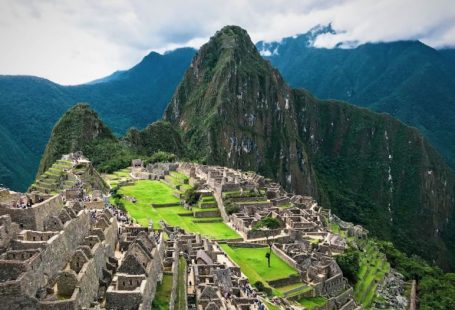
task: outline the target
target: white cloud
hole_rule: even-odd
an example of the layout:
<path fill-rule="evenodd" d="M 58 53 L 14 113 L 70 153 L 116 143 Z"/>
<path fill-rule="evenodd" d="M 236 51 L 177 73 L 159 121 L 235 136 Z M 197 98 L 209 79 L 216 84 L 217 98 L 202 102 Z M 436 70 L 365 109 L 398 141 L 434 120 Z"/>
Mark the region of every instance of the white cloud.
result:
<path fill-rule="evenodd" d="M 236 24 L 247 29 L 253 40 L 277 40 L 283 37 L 305 32 L 316 24 L 325 24 L 332 22 L 334 29 L 344 31 L 339 34 L 322 36 L 315 43 L 319 46 L 332 46 L 341 41 L 386 41 L 402 39 L 419 39 L 433 46 L 455 45 L 455 7 L 450 0 L 413 0 L 384 0 L 380 1 L 358 0 L 307 1 L 297 0 L 240 1 L 202 0 L 185 1 L 181 0 L 154 1 L 146 0 L 0 0 L 0 37 L 2 41 L 0 52 L 0 74 L 28 74 L 42 76 L 64 84 L 82 83 L 111 73 L 116 70 L 130 68 L 151 50 L 162 51 L 182 46 L 200 47 L 216 30 L 227 24 Z"/>

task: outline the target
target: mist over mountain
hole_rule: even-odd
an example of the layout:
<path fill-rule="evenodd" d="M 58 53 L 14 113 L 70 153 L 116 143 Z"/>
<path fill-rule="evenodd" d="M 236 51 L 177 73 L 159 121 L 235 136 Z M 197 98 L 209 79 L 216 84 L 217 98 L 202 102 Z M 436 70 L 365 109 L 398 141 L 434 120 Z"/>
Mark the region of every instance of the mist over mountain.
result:
<path fill-rule="evenodd" d="M 338 48 L 328 49 L 315 47 L 314 43 L 318 36 L 334 32 L 330 25 L 326 27 L 317 27 L 307 33 L 294 37 L 285 38 L 279 42 L 258 42 L 256 46 L 263 56 L 279 69 L 286 81 L 294 87 L 304 87 L 320 98 L 342 100 L 380 112 L 386 112 L 421 131 L 439 151 L 454 169 L 455 166 L 455 53 L 453 49 L 436 50 L 418 41 L 403 41 L 384 43 L 370 43 L 351 48 Z M 346 45 L 341 41 L 340 46 Z"/>

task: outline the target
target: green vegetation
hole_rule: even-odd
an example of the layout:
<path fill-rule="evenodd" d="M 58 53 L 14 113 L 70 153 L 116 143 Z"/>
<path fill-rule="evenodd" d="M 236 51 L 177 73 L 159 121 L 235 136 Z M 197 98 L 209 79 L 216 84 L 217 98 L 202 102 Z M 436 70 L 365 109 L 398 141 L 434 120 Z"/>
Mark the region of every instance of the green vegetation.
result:
<path fill-rule="evenodd" d="M 271 260 L 271 267 L 267 267 L 267 260 L 266 256 L 269 252 L 268 247 L 258 248 L 247 248 L 231 247 L 226 244 L 220 244 L 221 247 L 234 262 L 240 267 L 242 272 L 246 275 L 251 283 L 261 282 L 266 287 L 270 287 L 267 282 L 270 281 L 290 277 L 288 276 L 298 275 L 298 272 L 274 253 L 272 251 L 270 262 Z M 281 293 L 277 290 L 273 290 L 274 295 L 281 295 Z"/>
<path fill-rule="evenodd" d="M 195 205 L 199 199 L 199 195 L 200 196 L 196 191 L 197 191 L 197 187 L 192 187 L 188 189 L 187 189 L 184 194 L 183 197 L 185 202 L 190 205 Z"/>
<path fill-rule="evenodd" d="M 269 310 L 279 310 L 281 309 L 277 306 L 269 302 L 263 300 L 263 301 L 267 307 L 268 309 Z"/>
<path fill-rule="evenodd" d="M 317 308 L 322 306 L 326 304 L 327 303 L 327 299 L 323 297 L 319 296 L 317 297 L 313 297 L 303 298 L 298 301 L 299 303 L 300 304 L 304 306 L 305 308 L 309 310 Z"/>
<path fill-rule="evenodd" d="M 368 308 L 372 303 L 375 297 L 377 286 L 382 280 L 385 274 L 390 270 L 390 266 L 381 252 L 379 252 L 375 245 L 371 243 L 368 243 L 361 253 L 359 258 L 359 269 L 357 273 L 357 281 L 354 288 L 354 293 L 355 299 L 365 307 Z"/>
<path fill-rule="evenodd" d="M 185 152 L 185 147 L 181 140 L 180 133 L 169 123 L 165 121 L 157 121 L 147 126 L 144 130 L 140 131 L 134 128 L 130 129 L 125 136 L 124 140 L 129 147 L 137 153 L 143 155 L 152 154 L 159 151 L 162 151 L 180 156 L 183 156 Z"/>
<path fill-rule="evenodd" d="M 376 297 L 376 292 L 378 284 L 382 282 L 384 276 L 390 269 L 390 265 L 386 260 L 385 255 L 379 250 L 377 244 L 372 240 L 366 240 L 361 250 L 350 249 L 341 255 L 337 257 L 337 262 L 342 270 L 343 273 L 354 287 L 354 296 L 356 300 L 366 308 L 369 308 L 372 304 Z"/>
<path fill-rule="evenodd" d="M 45 193 L 55 193 L 62 183 L 63 179 L 62 178 L 65 174 L 64 170 L 72 168 L 72 164 L 70 161 L 62 160 L 57 160 L 50 168 L 38 177 L 35 181 L 30 187 L 30 189 L 39 191 Z M 70 188 L 74 185 L 75 181 L 73 180 L 64 180 L 64 188 Z"/>
<path fill-rule="evenodd" d="M 100 172 L 104 172 L 111 173 L 117 170 L 128 167 L 132 159 L 138 156 L 115 137 L 109 128 L 105 126 L 98 116 L 96 112 L 90 108 L 87 104 L 77 104 L 66 112 L 64 114 L 53 128 L 51 136 L 42 157 L 38 174 L 42 173 L 52 165 L 56 160 L 60 159 L 62 155 L 77 151 L 81 151 L 89 158 L 96 169 Z"/>
<path fill-rule="evenodd" d="M 110 187 L 113 188 L 117 186 L 120 182 L 126 181 L 131 179 L 129 175 L 130 171 L 130 168 L 125 168 L 120 170 L 112 172 L 112 173 L 103 175 L 103 178 Z"/>
<path fill-rule="evenodd" d="M 155 297 L 152 303 L 152 310 L 165 310 L 169 309 L 169 298 L 171 294 L 172 288 L 172 281 L 173 277 L 172 274 L 163 274 L 163 278 L 161 283 L 158 286 L 156 292 Z"/>
<path fill-rule="evenodd" d="M 187 289 L 186 280 L 187 264 L 182 255 L 179 259 L 178 272 L 177 290 L 177 294 L 175 302 L 175 308 L 173 309 L 180 310 L 187 310 L 186 307 L 187 302 L 186 301 L 186 287 Z"/>
<path fill-rule="evenodd" d="M 199 220 L 217 220 L 221 218 L 194 218 L 192 212 L 180 206 L 180 199 L 174 196 L 174 190 L 164 183 L 159 181 L 145 180 L 140 180 L 131 185 L 121 187 L 118 192 L 123 198 L 119 200 L 124 206 L 130 216 L 131 216 L 143 226 L 148 226 L 151 219 L 155 228 L 159 228 L 159 221 L 163 220 L 170 225 L 180 227 L 186 231 L 192 233 L 199 233 L 213 239 L 233 239 L 241 237 L 237 233 L 223 222 L 204 223 Z M 150 205 L 155 204 L 167 204 L 170 203 L 175 204 L 175 206 L 154 208 Z M 134 197 L 137 201 L 134 203 L 124 198 L 127 197 Z"/>

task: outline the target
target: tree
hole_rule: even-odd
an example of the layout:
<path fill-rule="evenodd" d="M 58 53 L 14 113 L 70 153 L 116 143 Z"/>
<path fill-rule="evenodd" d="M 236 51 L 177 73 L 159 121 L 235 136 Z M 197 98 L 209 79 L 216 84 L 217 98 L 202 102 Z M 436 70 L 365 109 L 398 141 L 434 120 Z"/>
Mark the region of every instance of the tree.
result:
<path fill-rule="evenodd" d="M 266 255 L 267 260 L 269 269 L 271 267 L 270 262 L 272 250 L 272 240 L 269 240 L 269 236 L 271 232 L 271 230 L 277 229 L 281 227 L 281 224 L 279 220 L 275 218 L 271 217 L 268 216 L 260 220 L 254 224 L 253 229 L 254 230 L 260 230 L 265 231 L 266 240 L 269 247 L 269 251 Z"/>
<path fill-rule="evenodd" d="M 336 260 L 343 273 L 344 276 L 349 280 L 351 284 L 355 285 L 358 279 L 357 274 L 359 269 L 360 261 L 360 254 L 359 250 L 351 249 L 347 249 L 343 254 L 336 257 Z"/>
<path fill-rule="evenodd" d="M 197 186 L 194 186 L 185 191 L 184 195 L 184 199 L 187 204 L 189 205 L 193 205 L 197 203 L 200 197 L 200 195 L 201 194 L 197 193 Z"/>

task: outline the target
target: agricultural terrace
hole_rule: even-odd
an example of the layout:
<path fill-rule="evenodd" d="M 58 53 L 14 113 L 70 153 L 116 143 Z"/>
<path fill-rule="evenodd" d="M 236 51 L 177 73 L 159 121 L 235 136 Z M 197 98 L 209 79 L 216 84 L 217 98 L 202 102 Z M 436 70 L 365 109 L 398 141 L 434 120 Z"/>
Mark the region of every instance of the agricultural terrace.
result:
<path fill-rule="evenodd" d="M 130 172 L 130 168 L 126 168 L 114 172 L 110 174 L 103 174 L 102 176 L 108 185 L 112 188 L 116 186 L 121 182 L 131 180 L 131 178 L 129 174 Z"/>
<path fill-rule="evenodd" d="M 177 226 L 190 233 L 199 233 L 209 238 L 218 240 L 225 239 L 235 239 L 240 237 L 236 232 L 223 222 L 221 217 L 197 218 L 193 216 L 195 212 L 202 212 L 211 211 L 216 208 L 205 209 L 195 208 L 191 211 L 186 209 L 180 205 L 180 198 L 176 197 L 180 194 L 164 182 L 153 180 L 138 180 L 134 184 L 121 187 L 118 192 L 124 196 L 120 201 L 124 204 L 126 210 L 131 217 L 138 221 L 142 226 L 148 226 L 151 219 L 155 228 L 160 228 L 159 221 L 163 220 L 168 224 L 172 226 Z M 162 204 L 169 204 L 169 206 L 152 207 L 152 204 L 156 206 Z M 134 197 L 135 203 L 130 200 Z"/>
<path fill-rule="evenodd" d="M 360 256 L 360 267 L 357 276 L 358 280 L 354 288 L 354 295 L 356 300 L 366 308 L 370 307 L 376 296 L 377 285 L 382 282 L 386 273 L 390 271 L 390 265 L 383 254 L 378 250 L 373 242 L 368 242 L 364 248 Z"/>

